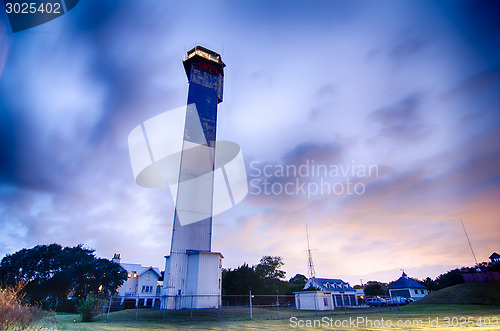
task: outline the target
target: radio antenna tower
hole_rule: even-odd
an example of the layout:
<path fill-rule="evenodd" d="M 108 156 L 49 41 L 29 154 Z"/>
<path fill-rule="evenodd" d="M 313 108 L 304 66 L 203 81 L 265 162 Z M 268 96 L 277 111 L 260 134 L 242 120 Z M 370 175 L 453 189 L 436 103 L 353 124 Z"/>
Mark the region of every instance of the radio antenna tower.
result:
<path fill-rule="evenodd" d="M 477 267 L 478 263 L 474 252 L 470 241 L 469 238 L 468 234 L 464 225 L 462 218 L 460 218 L 461 223 L 467 239 L 469 245 L 473 256 Z"/>
<path fill-rule="evenodd" d="M 306 222 L 306 228 L 307 244 L 308 250 L 307 248 L 308 256 L 308 278 L 315 278 L 315 271 L 312 256 L 309 240 L 308 231 L 308 227 Z"/>

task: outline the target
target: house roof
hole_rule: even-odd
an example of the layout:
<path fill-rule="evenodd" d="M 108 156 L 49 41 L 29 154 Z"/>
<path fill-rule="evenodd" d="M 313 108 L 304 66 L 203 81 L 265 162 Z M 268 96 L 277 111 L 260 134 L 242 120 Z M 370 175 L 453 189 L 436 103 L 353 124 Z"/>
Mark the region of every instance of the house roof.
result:
<path fill-rule="evenodd" d="M 323 291 L 339 291 L 337 290 L 344 291 L 356 291 L 347 283 L 340 279 L 315 278 L 311 278 L 305 283 L 304 289 L 307 289 L 313 286 Z"/>
<path fill-rule="evenodd" d="M 390 286 L 389 285 L 389 289 L 399 289 L 408 288 L 421 289 L 425 289 L 427 288 L 414 280 L 410 278 L 403 272 L 402 276 L 395 282 Z"/>
<path fill-rule="evenodd" d="M 119 264 L 127 273 L 131 273 L 134 272 L 138 275 L 140 276 L 147 272 L 149 270 L 151 270 L 159 276 L 157 277 L 161 277 L 161 273 L 160 273 L 159 269 L 151 266 L 147 267 L 143 267 L 143 266 L 139 264 L 123 263 L 119 263 Z"/>
<path fill-rule="evenodd" d="M 499 254 L 495 252 L 488 258 L 492 259 L 496 258 L 500 258 L 500 254 Z"/>

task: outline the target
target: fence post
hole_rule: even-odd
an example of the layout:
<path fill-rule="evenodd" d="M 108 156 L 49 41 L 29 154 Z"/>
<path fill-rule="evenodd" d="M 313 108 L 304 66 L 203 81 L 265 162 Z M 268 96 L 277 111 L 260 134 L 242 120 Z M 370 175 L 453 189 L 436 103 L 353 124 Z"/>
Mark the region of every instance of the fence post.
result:
<path fill-rule="evenodd" d="M 331 315 L 333 315 L 334 305 L 334 297 L 332 293 L 330 296 L 331 301 L 330 312 L 331 310 Z"/>
<path fill-rule="evenodd" d="M 318 316 L 317 309 L 317 293 L 315 290 L 314 295 L 314 301 L 315 311 L 315 315 Z"/>
<path fill-rule="evenodd" d="M 300 317 L 300 295 L 298 295 L 294 294 L 294 299 L 296 307 L 297 311 L 297 316 Z M 296 301 L 295 299 L 296 297 L 297 299 Z"/>
<path fill-rule="evenodd" d="M 250 316 L 250 320 L 252 320 L 252 295 L 250 290 L 249 293 L 249 300 Z"/>
<path fill-rule="evenodd" d="M 168 297 L 169 296 L 165 295 L 165 298 L 162 302 L 161 300 L 160 306 L 162 306 L 162 311 L 163 309 L 162 316 L 162 321 L 165 317 L 165 310 L 166 310 L 168 306 L 167 303 L 168 305 L 167 299 L 168 301 Z"/>
<path fill-rule="evenodd" d="M 276 291 L 277 295 L 276 296 L 277 300 L 276 305 L 277 303 L 277 309 L 278 319 L 280 319 L 279 308 L 280 304 L 279 303 L 279 297 L 278 290 Z"/>
<path fill-rule="evenodd" d="M 136 321 L 138 319 L 138 315 L 139 301 L 139 294 L 137 294 L 136 303 L 136 319 L 135 317 Z"/>
<path fill-rule="evenodd" d="M 193 294 L 191 294 L 191 303 L 190 307 L 191 305 L 190 312 L 190 316 L 192 320 L 193 317 L 192 313 L 193 309 Z"/>
<path fill-rule="evenodd" d="M 222 304 L 222 302 L 221 295 L 218 295 L 218 299 L 217 312 L 217 320 L 221 319 L 220 318 L 220 311 Z"/>
<path fill-rule="evenodd" d="M 110 291 L 109 293 L 110 295 L 110 299 L 108 304 L 107 315 L 106 321 L 110 320 L 109 319 L 110 308 L 112 300 L 112 296 Z"/>

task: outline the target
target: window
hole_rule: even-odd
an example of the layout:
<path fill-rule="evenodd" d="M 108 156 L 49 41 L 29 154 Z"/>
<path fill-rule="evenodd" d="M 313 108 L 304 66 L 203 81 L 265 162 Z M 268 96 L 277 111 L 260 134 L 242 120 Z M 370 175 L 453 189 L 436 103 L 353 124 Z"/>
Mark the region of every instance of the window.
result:
<path fill-rule="evenodd" d="M 421 294 L 424 294 L 424 290 L 421 290 Z"/>
<path fill-rule="evenodd" d="M 142 293 L 152 293 L 153 289 L 153 286 L 142 286 Z"/>
<path fill-rule="evenodd" d="M 418 294 L 418 290 L 414 290 L 415 294 Z"/>
<path fill-rule="evenodd" d="M 322 298 L 324 299 L 324 306 L 328 306 L 328 298 L 326 297 Z"/>

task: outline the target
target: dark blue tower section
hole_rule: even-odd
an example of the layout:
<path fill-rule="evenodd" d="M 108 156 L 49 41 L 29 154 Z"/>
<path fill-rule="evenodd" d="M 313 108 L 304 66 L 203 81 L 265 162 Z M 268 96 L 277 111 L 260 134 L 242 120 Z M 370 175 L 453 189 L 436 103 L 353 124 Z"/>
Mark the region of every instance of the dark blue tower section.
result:
<path fill-rule="evenodd" d="M 223 92 L 223 69 L 225 65 L 222 61 L 219 54 L 200 46 L 197 46 L 187 53 L 187 59 L 183 62 L 189 82 L 189 88 L 187 101 L 187 105 L 195 103 L 197 114 L 192 113 L 193 109 L 189 110 L 186 122 L 185 139 L 191 142 L 212 146 L 216 139 L 217 104 L 222 102 Z M 197 117 L 192 115 L 197 115 L 203 129 L 204 137 L 195 136 L 198 130 L 190 129 L 189 124 L 197 122 L 189 120 Z"/>

